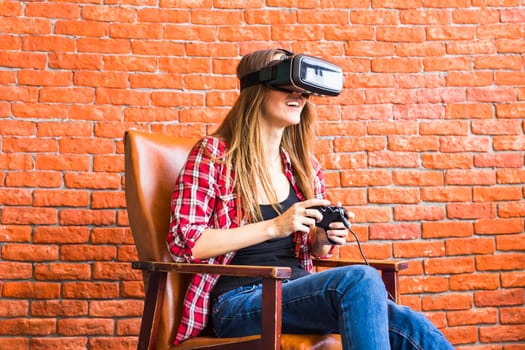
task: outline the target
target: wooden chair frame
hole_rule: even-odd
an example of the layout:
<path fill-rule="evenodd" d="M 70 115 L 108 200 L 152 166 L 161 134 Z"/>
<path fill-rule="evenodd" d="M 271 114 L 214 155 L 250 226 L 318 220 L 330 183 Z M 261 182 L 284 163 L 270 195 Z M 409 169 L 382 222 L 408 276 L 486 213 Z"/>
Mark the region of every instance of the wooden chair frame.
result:
<path fill-rule="evenodd" d="M 243 350 L 247 349 L 270 350 L 281 350 L 282 280 L 290 277 L 291 273 L 290 268 L 286 267 L 261 266 L 217 265 L 155 262 L 144 262 L 138 261 L 132 263 L 132 268 L 151 272 L 145 300 L 144 311 L 139 337 L 139 350 L 155 350 L 157 326 L 164 295 L 164 290 L 168 273 L 184 273 L 188 274 L 205 273 L 226 275 L 259 277 L 263 279 L 263 293 L 262 336 L 248 339 L 234 343 L 207 345 L 200 347 L 194 347 L 190 349 L 214 349 Z M 399 280 L 398 272 L 408 267 L 407 262 L 401 261 L 370 261 L 370 265 L 380 270 L 384 283 L 389 294 L 397 303 L 399 296 L 398 288 Z M 363 264 L 362 261 L 343 259 L 314 259 L 314 266 L 325 268 L 330 268 L 348 265 Z"/>

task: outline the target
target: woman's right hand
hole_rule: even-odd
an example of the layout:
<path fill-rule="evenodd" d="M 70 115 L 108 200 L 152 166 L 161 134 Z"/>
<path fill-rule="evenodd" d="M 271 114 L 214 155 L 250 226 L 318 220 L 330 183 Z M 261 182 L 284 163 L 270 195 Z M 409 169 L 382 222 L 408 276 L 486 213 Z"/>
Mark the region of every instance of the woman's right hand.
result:
<path fill-rule="evenodd" d="M 298 231 L 299 232 L 307 233 L 315 227 L 317 221 L 322 220 L 322 214 L 317 209 L 311 208 L 317 206 L 326 206 L 330 205 L 330 201 L 325 199 L 310 199 L 304 201 L 295 203 L 283 213 L 272 220 L 273 227 L 272 234 L 273 238 L 287 237 L 290 233 Z"/>

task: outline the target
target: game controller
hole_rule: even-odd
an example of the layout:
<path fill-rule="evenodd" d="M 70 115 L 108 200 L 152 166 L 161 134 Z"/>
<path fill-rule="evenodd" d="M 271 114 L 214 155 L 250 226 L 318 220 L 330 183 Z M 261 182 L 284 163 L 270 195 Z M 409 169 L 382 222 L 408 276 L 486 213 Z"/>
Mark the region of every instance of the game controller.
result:
<path fill-rule="evenodd" d="M 325 231 L 329 229 L 330 223 L 335 222 L 342 222 L 352 235 L 355 239 L 359 250 L 365 264 L 370 265 L 363 251 L 358 237 L 352 229 L 349 221 L 346 216 L 346 212 L 344 208 L 340 206 L 316 206 L 309 209 L 317 209 L 323 215 L 323 219 L 316 223 L 316 227 L 317 226 L 324 229 Z M 332 244 L 337 245 L 341 245 L 331 240 L 327 235 L 327 238 Z"/>
<path fill-rule="evenodd" d="M 342 222 L 350 230 L 350 225 L 346 217 L 344 208 L 339 206 L 316 206 L 309 209 L 315 209 L 319 211 L 323 215 L 323 219 L 317 222 L 316 225 L 317 226 L 324 229 L 326 232 L 329 228 L 329 225 L 333 222 Z M 333 241 L 327 237 L 330 242 L 334 244 L 338 244 Z"/>

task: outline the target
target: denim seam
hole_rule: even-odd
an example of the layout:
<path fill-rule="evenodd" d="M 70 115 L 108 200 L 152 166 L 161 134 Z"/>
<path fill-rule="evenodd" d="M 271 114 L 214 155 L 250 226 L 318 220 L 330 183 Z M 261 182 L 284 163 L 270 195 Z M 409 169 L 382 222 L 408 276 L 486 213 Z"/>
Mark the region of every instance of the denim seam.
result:
<path fill-rule="evenodd" d="M 352 339 L 351 334 L 343 334 L 341 331 L 340 334 L 343 339 L 344 337 L 343 344 L 345 343 L 352 347 Z M 346 310 L 342 310 L 341 315 L 344 324 L 347 324 L 347 321 L 345 317 L 347 314 Z M 343 294 L 341 293 L 340 293 L 336 290 L 334 292 L 338 293 L 341 295 Z M 344 305 L 344 303 L 342 303 L 341 308 L 343 309 Z"/>
<path fill-rule="evenodd" d="M 390 325 L 389 330 L 390 331 L 399 335 L 405 339 L 417 350 L 425 350 L 417 344 L 414 339 L 414 338 L 411 337 L 401 329 Z"/>

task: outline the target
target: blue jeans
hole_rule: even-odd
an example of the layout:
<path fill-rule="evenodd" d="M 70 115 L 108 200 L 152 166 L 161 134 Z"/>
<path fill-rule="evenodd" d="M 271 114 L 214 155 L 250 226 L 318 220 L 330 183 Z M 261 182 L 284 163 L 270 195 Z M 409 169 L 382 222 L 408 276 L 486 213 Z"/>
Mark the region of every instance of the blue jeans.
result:
<path fill-rule="evenodd" d="M 422 314 L 388 300 L 385 288 L 378 272 L 374 269 L 365 265 L 339 267 L 324 271 L 283 283 L 282 294 L 283 304 L 282 333 L 312 333 L 317 334 L 340 333 L 344 349 L 386 350 L 391 349 L 432 350 L 449 350 L 453 348 L 439 330 Z M 261 303 L 262 289 L 261 285 L 236 288 L 221 295 L 214 304 L 212 314 L 215 333 L 220 337 L 235 337 L 261 333 Z"/>

